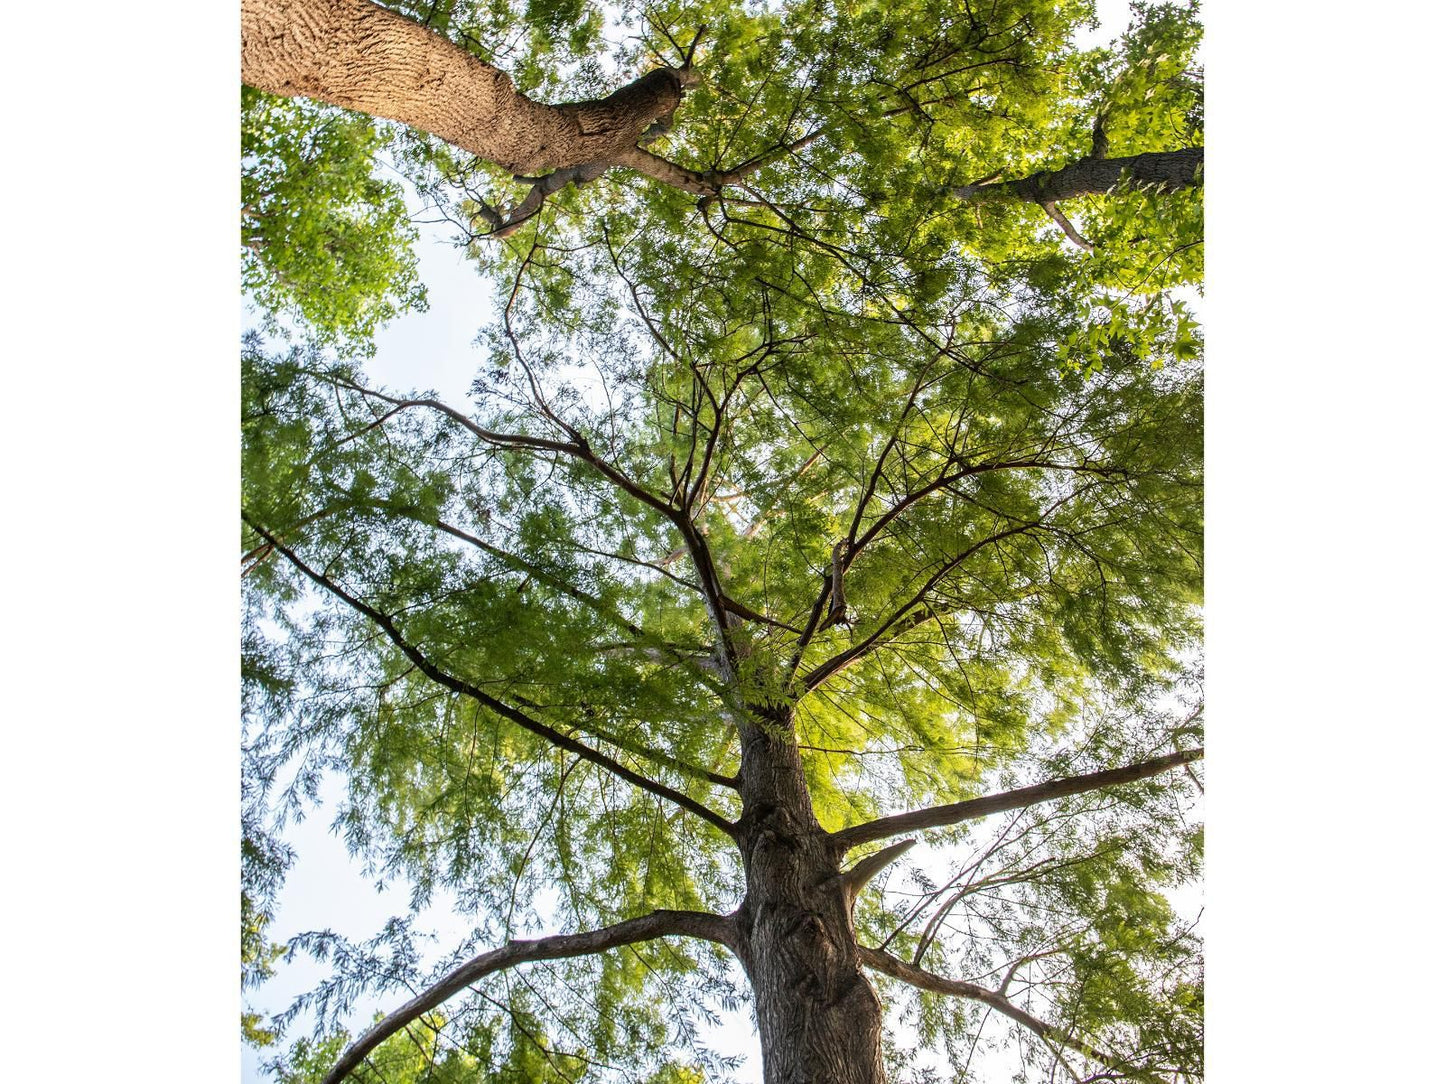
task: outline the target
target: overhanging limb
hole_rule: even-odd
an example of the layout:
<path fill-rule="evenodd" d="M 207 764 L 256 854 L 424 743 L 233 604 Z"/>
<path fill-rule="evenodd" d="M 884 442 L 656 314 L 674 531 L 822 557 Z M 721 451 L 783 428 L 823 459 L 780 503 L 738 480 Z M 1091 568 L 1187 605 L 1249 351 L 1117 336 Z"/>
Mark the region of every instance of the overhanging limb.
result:
<path fill-rule="evenodd" d="M 735 826 L 718 813 L 673 788 L 641 775 L 612 758 L 499 700 L 473 685 L 441 669 L 403 636 L 389 616 L 352 595 L 330 579 L 312 568 L 243 510 L 242 519 L 310 580 L 373 621 L 420 671 L 440 685 L 475 700 L 499 715 L 549 742 L 609 771 L 615 775 L 702 818 L 731 838 L 735 838 Z"/>
<path fill-rule="evenodd" d="M 735 949 L 736 937 L 732 919 L 707 912 L 661 910 L 593 931 L 529 940 L 515 940 L 470 960 L 377 1023 L 345 1050 L 322 1084 L 340 1084 L 381 1042 L 462 990 L 490 974 L 527 962 L 595 954 L 614 947 L 670 936 L 684 936 L 713 941 Z"/>

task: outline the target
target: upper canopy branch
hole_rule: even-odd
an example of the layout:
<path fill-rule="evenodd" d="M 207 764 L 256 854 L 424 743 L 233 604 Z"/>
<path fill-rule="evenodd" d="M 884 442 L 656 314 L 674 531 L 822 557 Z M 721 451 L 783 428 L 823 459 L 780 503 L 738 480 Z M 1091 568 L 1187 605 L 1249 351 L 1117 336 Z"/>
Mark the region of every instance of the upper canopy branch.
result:
<path fill-rule="evenodd" d="M 824 584 L 796 646 L 793 666 L 795 670 L 814 634 L 831 622 L 821 621 L 825 608 L 836 596 L 843 577 L 856 559 L 890 524 L 911 507 L 969 477 L 993 472 L 1023 469 L 1039 469 L 1104 477 L 1128 475 L 1126 469 L 1083 462 L 1071 463 L 1047 458 L 1043 453 L 1006 460 L 967 464 L 961 456 L 951 456 L 940 473 L 930 481 L 902 495 L 860 534 L 864 511 L 883 476 L 884 462 L 896 443 L 896 431 L 878 458 L 872 475 L 859 499 L 848 538 L 840 550 L 835 548 L 832 574 Z M 891 617 L 867 642 L 823 664 L 804 680 L 810 690 L 816 683 L 813 678 L 823 679 L 867 652 L 878 638 L 911 607 L 911 603 Z M 912 404 L 912 395 L 899 422 Z"/>
<path fill-rule="evenodd" d="M 716 942 L 735 949 L 736 935 L 731 918 L 707 912 L 661 910 L 592 931 L 528 940 L 513 940 L 501 947 L 472 958 L 377 1023 L 345 1050 L 322 1084 L 338 1084 L 384 1040 L 485 976 L 526 962 L 566 958 L 599 953 L 618 946 L 651 940 L 666 936 L 685 936 Z"/>
<path fill-rule="evenodd" d="M 1142 153 L 1118 158 L 1087 157 L 1056 171 L 1042 171 L 1021 179 L 978 183 L 953 187 L 950 191 L 957 197 L 971 201 L 1024 200 L 1044 204 L 1088 194 L 1106 194 L 1126 179 L 1135 187 L 1175 191 L 1203 184 L 1203 147 L 1189 147 L 1171 151 Z"/>
<path fill-rule="evenodd" d="M 869 842 L 924 829 L 950 825 L 1000 812 L 1151 777 L 1202 758 L 1204 754 L 1203 748 L 1194 748 L 1153 758 L 1130 765 L 1061 779 L 960 802 L 927 808 L 882 818 L 834 832 L 834 840 L 844 850 Z"/>
<path fill-rule="evenodd" d="M 948 573 L 984 547 L 1040 526 L 1039 521 L 1031 521 L 987 536 L 948 560 L 928 578 L 918 591 L 881 622 L 876 629 L 859 643 L 826 660 L 804 676 L 802 684 L 805 690 L 815 689 L 831 676 L 869 653 L 891 627 L 911 612 Z"/>
<path fill-rule="evenodd" d="M 373 621 L 422 673 L 444 687 L 474 699 L 497 714 L 545 740 L 609 771 L 613 774 L 698 816 L 731 837 L 735 827 L 719 814 L 673 788 L 643 776 L 610 757 L 499 700 L 473 685 L 441 669 L 405 638 L 389 616 L 351 594 L 324 574 L 313 569 L 243 510 L 243 520 L 310 580 Z"/>

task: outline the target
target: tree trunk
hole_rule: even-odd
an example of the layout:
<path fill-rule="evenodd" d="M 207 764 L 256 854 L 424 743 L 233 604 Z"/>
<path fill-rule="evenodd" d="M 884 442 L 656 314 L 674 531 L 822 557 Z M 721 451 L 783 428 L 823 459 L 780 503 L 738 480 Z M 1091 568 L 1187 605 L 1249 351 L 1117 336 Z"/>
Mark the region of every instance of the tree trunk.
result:
<path fill-rule="evenodd" d="M 655 69 L 603 99 L 556 105 L 537 103 L 516 91 L 509 76 L 419 24 L 365 0 L 242 0 L 242 82 L 281 96 L 303 96 L 416 127 L 520 175 L 535 175 L 592 162 L 617 163 L 654 121 L 669 117 L 682 98 L 684 74 L 669 68 Z"/>
<path fill-rule="evenodd" d="M 838 871 L 842 852 L 815 820 L 789 718 L 777 711 L 766 729 L 751 724 L 742 726 L 741 786 L 744 808 L 737 835 L 746 874 L 746 896 L 737 913 L 739 955 L 753 988 L 766 1084 L 885 1084 L 881 1056 L 882 1006 L 863 971 L 851 915 L 851 898 Z"/>
<path fill-rule="evenodd" d="M 1086 158 L 1057 171 L 1039 173 L 1023 179 L 958 187 L 953 190 L 955 195 L 974 200 L 1019 199 L 1043 204 L 1087 194 L 1106 194 L 1126 177 L 1136 187 L 1158 187 L 1172 191 L 1201 184 L 1203 177 L 1203 148 L 1193 147 L 1167 152 L 1153 152 L 1118 158 Z"/>

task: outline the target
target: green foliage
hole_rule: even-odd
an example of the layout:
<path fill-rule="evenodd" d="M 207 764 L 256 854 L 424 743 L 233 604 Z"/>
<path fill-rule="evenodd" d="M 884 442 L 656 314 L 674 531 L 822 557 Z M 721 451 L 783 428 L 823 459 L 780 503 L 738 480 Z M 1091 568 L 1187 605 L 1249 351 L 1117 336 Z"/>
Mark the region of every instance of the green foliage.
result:
<path fill-rule="evenodd" d="M 1187 810 L 1199 775 L 1166 775 L 1126 790 L 1093 792 L 957 831 L 957 858 L 945 872 L 916 867 L 897 876 L 886 893 L 865 901 L 857 916 L 862 937 L 939 974 L 965 975 L 988 988 L 1002 988 L 1039 1018 L 1067 1022 L 1122 1079 L 1167 1079 L 1171 1067 L 1189 1076 L 1202 1061 L 1202 976 L 1196 914 L 1177 914 L 1173 903 L 1200 874 L 1202 840 Z M 1077 774 L 1111 758 L 1119 748 L 1166 748 L 1198 739 L 1199 713 L 1187 711 L 1181 726 L 1178 707 L 1149 710 L 1141 702 L 1158 699 L 1158 688 L 1138 687 L 1112 712 L 1076 720 L 1063 740 L 1020 759 L 1001 780 Z M 956 1055 L 967 1050 L 978 1035 L 986 1007 L 891 984 L 888 998 L 917 1027 L 924 1042 Z"/>
<path fill-rule="evenodd" d="M 472 1042 L 462 1049 L 443 1045 L 441 1029 L 446 1019 L 434 1014 L 420 1020 L 410 1028 L 381 1045 L 369 1058 L 356 1079 L 367 1084 L 469 1084 L 478 1079 L 479 1068 L 486 1063 L 471 1052 Z M 319 1084 L 352 1037 L 346 1032 L 340 1031 L 319 1040 L 300 1039 L 277 1065 L 277 1084 Z M 503 1075 L 491 1078 L 511 1082 L 515 1077 Z M 540 1081 L 546 1078 L 539 1075 L 531 1079 Z"/>
<path fill-rule="evenodd" d="M 417 274 L 413 246 L 417 238 L 398 183 L 378 178 L 375 156 L 386 139 L 372 120 L 299 100 L 277 98 L 246 87 L 242 91 L 242 152 L 241 229 L 243 286 L 263 312 L 301 320 L 324 340 L 354 344 L 367 351 L 376 328 L 401 313 L 426 309 L 426 294 Z"/>
<path fill-rule="evenodd" d="M 444 894 L 477 929 L 446 961 L 426 960 L 405 920 L 358 945 L 321 933 L 291 943 L 329 963 L 334 976 L 277 1024 L 313 1010 L 321 1035 L 292 1049 L 282 1080 L 317 1080 L 346 1040 L 335 1028 L 361 997 L 402 996 L 484 948 L 545 930 L 591 928 L 666 907 L 731 912 L 744 888 L 734 843 L 668 795 L 736 818 L 737 718 L 786 706 L 823 827 L 1152 756 L 1198 737 L 1154 707 L 1197 644 L 1201 595 L 1202 343 L 1187 301 L 1201 274 L 1201 193 L 1116 190 L 1066 208 L 1095 250 L 1074 248 L 1032 203 L 962 200 L 953 189 L 992 176 L 1023 177 L 1089 156 L 1097 121 L 1116 156 L 1201 142 L 1193 7 L 1144 7 L 1114 48 L 1079 52 L 1071 36 L 1091 12 L 1086 2 L 746 4 L 714 0 L 619 9 L 627 32 L 602 56 L 603 10 L 583 2 L 394 5 L 511 72 L 520 89 L 554 99 L 593 96 L 684 48 L 701 25 L 700 82 L 653 150 L 698 171 L 765 163 L 709 201 L 625 174 L 563 191 L 507 242 L 471 242 L 500 299 L 471 403 L 444 408 L 375 389 L 336 351 L 418 299 L 399 194 L 374 178 L 381 138 L 366 120 L 248 94 L 249 193 L 270 192 L 276 227 L 248 257 L 248 283 L 265 303 L 314 325 L 319 344 L 282 350 L 256 336 L 243 344 L 244 661 L 247 756 L 247 973 L 266 970 L 265 916 L 288 863 L 278 826 L 307 807 L 330 771 L 348 780 L 335 825 L 371 872 L 411 883 L 416 908 Z M 932 866 L 858 902 L 859 937 L 939 972 L 997 985 L 1014 961 L 1041 1014 L 1094 1043 L 1121 1072 L 1199 1074 L 1198 942 L 1170 900 L 1200 868 L 1188 777 L 1177 774 L 1116 792 L 1088 794 L 975 829 L 948 829 Z M 725 1079 L 728 1066 L 699 1043 L 700 1027 L 738 1002 L 738 976 L 718 949 L 681 938 L 488 978 L 434 1023 L 384 1045 L 388 1079 L 649 1080 L 663 1084 Z M 396 164 L 465 228 L 481 198 L 502 203 L 511 178 L 413 132 L 392 140 Z M 978 1005 L 888 986 L 886 996 L 961 1068 L 986 1015 Z M 844 619 L 821 620 L 835 551 L 848 553 Z M 739 619 L 722 643 L 696 538 Z M 658 785 L 648 791 L 547 736 L 576 740 Z M 1020 1030 L 1025 1066 L 1047 1076 L 1050 1047 Z M 327 264 L 327 237 L 365 249 Z"/>

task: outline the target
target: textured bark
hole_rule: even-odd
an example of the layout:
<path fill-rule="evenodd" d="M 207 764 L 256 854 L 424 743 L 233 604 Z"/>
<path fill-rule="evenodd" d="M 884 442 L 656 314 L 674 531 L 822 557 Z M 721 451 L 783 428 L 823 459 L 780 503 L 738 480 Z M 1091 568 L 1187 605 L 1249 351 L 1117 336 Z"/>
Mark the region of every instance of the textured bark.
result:
<path fill-rule="evenodd" d="M 882 1005 L 863 971 L 851 915 L 852 895 L 838 869 L 842 852 L 815 820 L 798 751 L 787 718 L 778 712 L 766 727 L 743 725 L 741 785 L 745 811 L 737 830 L 746 878 L 746 896 L 736 915 L 739 957 L 752 985 L 762 1051 L 765 1084 L 884 1084 L 881 1055 Z"/>
<path fill-rule="evenodd" d="M 535 102 L 516 91 L 509 76 L 419 24 L 364 0 L 242 0 L 242 82 L 281 96 L 303 96 L 413 126 L 521 175 L 534 175 L 593 162 L 618 164 L 653 122 L 669 117 L 680 101 L 687 72 L 655 69 L 603 99 L 553 105 Z"/>
<path fill-rule="evenodd" d="M 952 192 L 962 198 L 976 200 L 1025 200 L 1043 204 L 1087 194 L 1107 194 L 1126 177 L 1136 187 L 1158 187 L 1172 191 L 1203 184 L 1203 148 L 1193 147 L 1173 151 L 1147 153 L 1117 158 L 1087 158 L 1056 171 L 1038 173 L 1022 179 L 956 187 Z"/>

